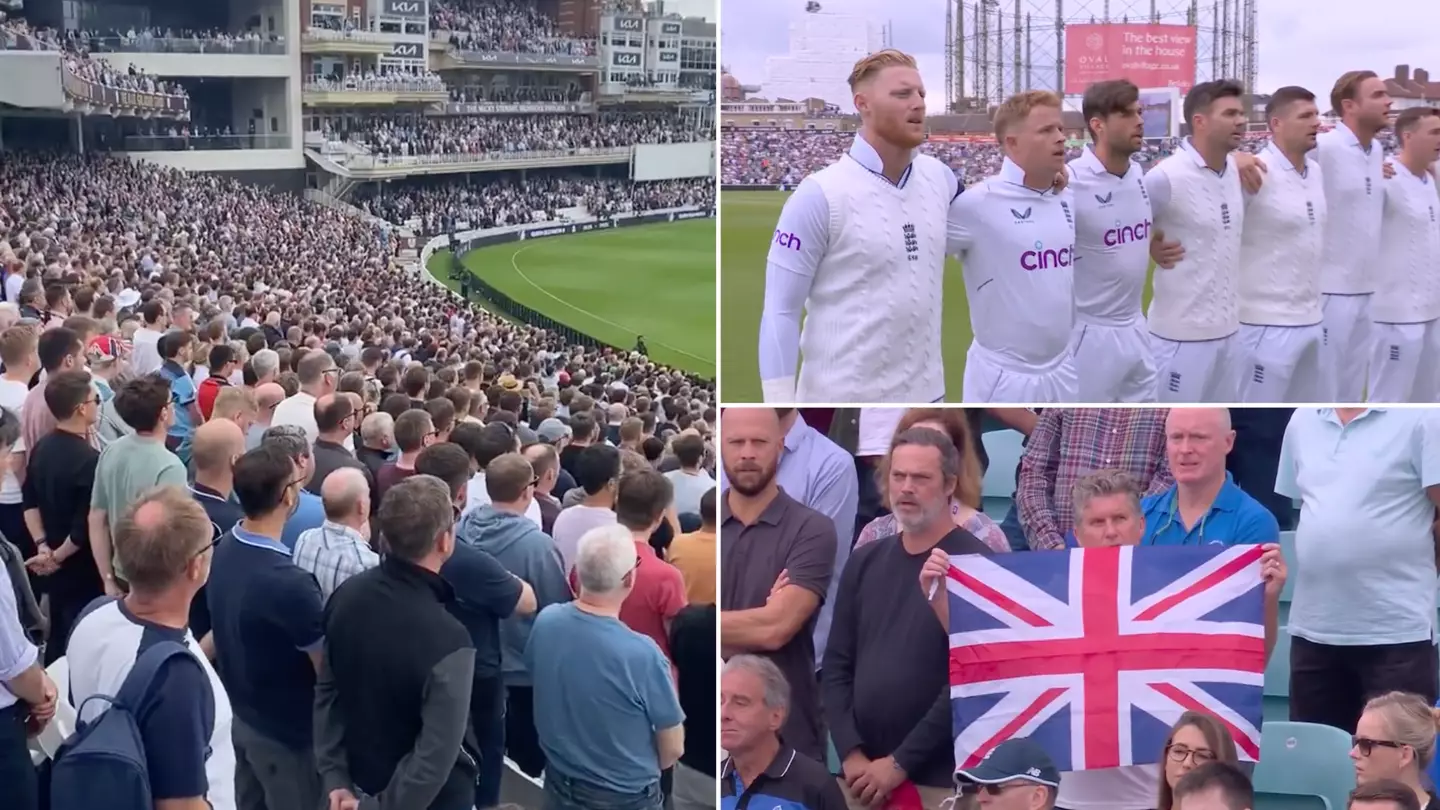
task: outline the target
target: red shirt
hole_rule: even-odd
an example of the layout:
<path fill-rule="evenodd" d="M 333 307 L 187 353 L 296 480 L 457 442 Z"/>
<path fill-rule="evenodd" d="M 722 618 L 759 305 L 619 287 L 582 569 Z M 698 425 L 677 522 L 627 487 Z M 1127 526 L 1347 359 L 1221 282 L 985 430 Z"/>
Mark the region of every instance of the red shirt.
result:
<path fill-rule="evenodd" d="M 665 622 L 678 614 L 688 603 L 683 575 L 678 569 L 658 557 L 653 548 L 647 542 L 635 542 L 639 563 L 636 570 L 634 587 L 621 606 L 620 620 L 634 631 L 648 636 L 654 640 L 669 660 L 671 655 Z"/>
<path fill-rule="evenodd" d="M 209 421 L 212 417 L 215 401 L 221 388 L 228 386 L 228 381 L 214 376 L 209 376 L 199 384 L 197 392 L 197 400 L 200 411 L 204 420 Z"/>

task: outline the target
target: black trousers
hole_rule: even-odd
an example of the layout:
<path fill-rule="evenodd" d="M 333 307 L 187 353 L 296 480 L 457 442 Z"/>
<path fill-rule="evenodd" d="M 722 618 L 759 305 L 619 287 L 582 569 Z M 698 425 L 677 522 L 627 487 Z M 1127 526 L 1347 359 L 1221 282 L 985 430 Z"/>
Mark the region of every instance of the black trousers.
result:
<path fill-rule="evenodd" d="M 1403 691 L 1420 695 L 1430 706 L 1435 704 L 1440 691 L 1440 662 L 1435 645 L 1429 640 L 1398 644 L 1357 646 L 1338 646 L 1317 644 L 1295 636 L 1292 641 L 1290 683 L 1290 720 L 1328 725 L 1353 733 L 1366 701 L 1387 691 Z"/>
<path fill-rule="evenodd" d="M 505 746 L 510 759 L 526 774 L 535 779 L 543 773 L 546 759 L 543 750 L 540 746 L 534 723 L 533 689 L 528 686 L 508 686 L 505 722 Z"/>
<path fill-rule="evenodd" d="M 24 722 L 29 710 L 26 704 L 18 702 L 0 711 L 0 785 L 1 805 L 8 810 L 39 810 L 39 792 L 37 772 L 31 761 Z"/>

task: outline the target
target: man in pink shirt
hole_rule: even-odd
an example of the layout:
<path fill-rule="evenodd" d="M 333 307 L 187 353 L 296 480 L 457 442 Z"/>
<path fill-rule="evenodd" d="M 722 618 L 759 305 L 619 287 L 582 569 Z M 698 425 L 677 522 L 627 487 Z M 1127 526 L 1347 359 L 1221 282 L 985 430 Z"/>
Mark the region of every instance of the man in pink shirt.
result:
<path fill-rule="evenodd" d="M 74 331 L 65 327 L 57 327 L 41 333 L 38 340 L 38 354 L 44 374 L 40 383 L 29 391 L 22 406 L 21 417 L 22 441 L 25 448 L 34 447 L 39 440 L 56 428 L 56 421 L 44 399 L 44 392 L 49 379 L 64 371 L 86 368 L 86 361 L 82 342 Z"/>
<path fill-rule="evenodd" d="M 671 658 L 669 632 L 672 620 L 687 604 L 684 577 L 678 569 L 661 559 L 649 543 L 650 536 L 665 518 L 673 496 L 673 487 L 664 475 L 651 469 L 642 469 L 622 476 L 619 481 L 615 501 L 616 521 L 631 532 L 635 542 L 637 557 L 633 591 L 625 598 L 620 611 L 620 620 L 633 630 L 653 639 L 667 658 Z"/>

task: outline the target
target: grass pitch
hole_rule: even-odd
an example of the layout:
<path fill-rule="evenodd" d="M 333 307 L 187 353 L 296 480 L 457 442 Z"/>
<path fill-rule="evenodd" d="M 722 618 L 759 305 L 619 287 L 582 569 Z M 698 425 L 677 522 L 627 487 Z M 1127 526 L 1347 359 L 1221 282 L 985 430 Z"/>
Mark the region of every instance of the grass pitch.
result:
<path fill-rule="evenodd" d="M 697 219 L 513 242 L 479 248 L 461 255 L 466 270 L 523 304 L 592 337 L 623 348 L 633 347 L 637 334 L 644 334 L 651 359 L 713 380 L 715 373 L 715 268 L 716 228 L 714 219 Z M 456 291 L 460 282 L 448 280 L 449 250 L 439 250 L 430 259 L 431 275 Z"/>
<path fill-rule="evenodd" d="M 758 363 L 758 333 L 764 290 L 766 260 L 778 217 L 788 192 L 763 191 L 721 193 L 722 270 L 720 291 L 722 310 L 721 394 L 725 403 L 762 402 Z M 973 337 L 960 262 L 947 258 L 944 286 L 943 339 L 947 401 L 960 401 L 966 353 Z M 1143 301 L 1148 308 L 1152 285 L 1147 281 Z"/>

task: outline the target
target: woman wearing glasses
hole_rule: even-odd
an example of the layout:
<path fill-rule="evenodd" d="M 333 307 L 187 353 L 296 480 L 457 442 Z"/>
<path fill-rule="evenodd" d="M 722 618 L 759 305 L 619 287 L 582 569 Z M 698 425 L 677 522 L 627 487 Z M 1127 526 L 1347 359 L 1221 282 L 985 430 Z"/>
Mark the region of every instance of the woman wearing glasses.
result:
<path fill-rule="evenodd" d="M 1415 694 L 1393 691 L 1371 699 L 1366 705 L 1357 724 L 1350 756 L 1354 763 L 1357 783 L 1361 785 L 1384 779 L 1396 780 L 1414 790 L 1421 806 L 1427 810 L 1440 810 L 1440 800 L 1425 787 L 1425 773 L 1435 756 L 1437 732 L 1440 727 L 1440 712 L 1430 706 L 1425 699 Z"/>
<path fill-rule="evenodd" d="M 1189 711 L 1183 713 L 1168 735 L 1161 762 L 1157 810 L 1173 810 L 1173 788 L 1186 773 L 1211 762 L 1236 763 L 1238 759 L 1235 744 L 1229 730 L 1213 716 L 1199 712 Z"/>

